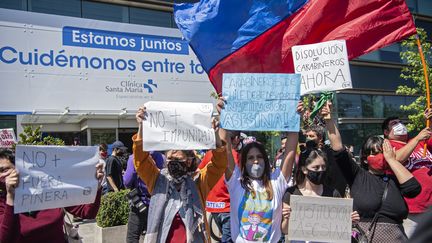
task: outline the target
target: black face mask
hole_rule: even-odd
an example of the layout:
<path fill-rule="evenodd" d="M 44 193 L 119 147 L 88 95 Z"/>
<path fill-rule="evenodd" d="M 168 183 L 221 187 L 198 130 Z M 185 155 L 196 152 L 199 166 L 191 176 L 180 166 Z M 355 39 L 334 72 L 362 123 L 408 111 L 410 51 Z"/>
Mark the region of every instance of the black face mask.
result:
<path fill-rule="evenodd" d="M 167 164 L 167 168 L 170 175 L 174 178 L 179 178 L 184 175 L 187 174 L 188 170 L 188 168 L 185 161 L 175 160 L 170 160 Z"/>
<path fill-rule="evenodd" d="M 316 171 L 306 170 L 309 172 L 306 175 L 306 176 L 312 183 L 316 185 L 322 185 L 326 177 L 326 171 Z"/>

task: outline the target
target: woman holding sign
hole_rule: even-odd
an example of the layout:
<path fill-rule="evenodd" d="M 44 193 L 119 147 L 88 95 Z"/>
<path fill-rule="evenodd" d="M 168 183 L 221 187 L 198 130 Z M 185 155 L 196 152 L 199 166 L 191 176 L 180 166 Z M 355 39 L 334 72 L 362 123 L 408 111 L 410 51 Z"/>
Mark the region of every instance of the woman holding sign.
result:
<path fill-rule="evenodd" d="M 395 152 L 388 141 L 378 137 L 371 137 L 367 140 L 362 149 L 362 153 L 366 155 L 366 159 L 368 164 L 368 169 L 364 170 L 351 159 L 342 143 L 341 137 L 335 124 L 331 119 L 325 123 L 328 131 L 328 137 L 331 142 L 331 146 L 334 151 L 335 160 L 342 172 L 351 190 L 351 195 L 354 200 L 353 205 L 354 209 L 358 211 L 360 215 L 360 220 L 359 225 L 363 230 L 368 238 L 368 242 L 405 242 L 407 239 L 402 223 L 408 214 L 408 209 L 403 197 L 413 198 L 419 194 L 421 190 L 421 186 L 413 176 L 400 162 L 396 160 Z M 321 113 L 325 115 L 330 113 L 330 107 L 324 107 Z M 393 173 L 387 174 L 388 170 Z"/>
<path fill-rule="evenodd" d="M 0 242 L 4 243 L 9 242 L 19 243 L 34 242 L 66 242 L 63 230 L 64 222 L 64 213 L 63 208 L 49 209 L 33 212 L 14 214 L 14 199 L 15 189 L 18 185 L 19 179 L 19 174 L 15 168 L 15 158 L 12 152 L 7 150 L 0 150 Z M 76 216 L 87 219 L 95 218 L 99 208 L 101 193 L 100 184 L 103 177 L 102 162 L 96 165 L 96 177 L 99 182 L 99 189 L 94 203 L 85 205 L 66 207 L 65 210 Z"/>
<path fill-rule="evenodd" d="M 290 196 L 294 195 L 316 197 L 342 197 L 336 189 L 330 187 L 325 184 L 327 172 L 327 157 L 326 153 L 319 149 L 314 141 L 308 141 L 306 144 L 306 149 L 302 151 L 299 157 L 298 165 L 296 168 L 294 175 L 295 186 L 288 188 L 283 198 L 283 210 L 282 231 L 284 234 L 288 234 L 288 229 L 289 217 L 291 213 L 290 200 Z M 355 211 L 351 215 L 352 222 L 357 223 L 360 218 L 359 214 Z"/>
<path fill-rule="evenodd" d="M 290 179 L 297 146 L 298 132 L 289 132 L 285 146 L 286 156 L 281 170 L 277 169 L 272 173 L 269 158 L 263 145 L 258 142 L 253 142 L 248 144 L 242 149 L 240 159 L 240 167 L 236 166 L 228 149 L 228 166 L 225 173 L 226 182 L 230 196 L 231 204 L 231 234 L 234 242 L 250 242 L 254 241 L 269 242 L 277 242 L 281 235 L 282 201 L 282 197 L 285 191 L 288 187 L 288 181 Z M 217 106 L 221 109 L 224 105 L 223 100 L 220 100 Z M 302 103 L 299 103 L 298 110 L 302 110 Z"/>

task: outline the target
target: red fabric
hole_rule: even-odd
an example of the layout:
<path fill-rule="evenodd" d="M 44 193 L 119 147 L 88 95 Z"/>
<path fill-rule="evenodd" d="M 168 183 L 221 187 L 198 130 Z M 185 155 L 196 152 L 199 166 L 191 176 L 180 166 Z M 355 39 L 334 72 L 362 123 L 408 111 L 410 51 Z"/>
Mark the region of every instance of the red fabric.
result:
<path fill-rule="evenodd" d="M 7 205 L 5 198 L 0 197 L 0 243 L 7 242 L 22 243 L 35 242 L 58 243 L 65 242 L 63 231 L 63 212 L 61 208 L 38 211 L 33 217 L 25 214 L 13 214 L 14 207 Z M 96 217 L 100 203 L 101 193 L 99 189 L 95 202 L 91 204 L 70 207 L 64 208 L 69 212 L 79 217 L 87 219 L 92 219 Z"/>
<path fill-rule="evenodd" d="M 413 198 L 405 198 L 405 200 L 408 205 L 409 213 L 422 213 L 426 211 L 429 206 L 432 206 L 432 155 L 428 150 L 424 159 L 423 154 L 424 142 L 420 142 L 414 150 L 407 162 L 405 166 L 413 175 L 418 181 L 422 187 L 421 193 L 417 197 Z M 393 140 L 390 140 L 391 145 L 397 149 L 399 149 L 406 145 L 405 143 Z"/>
<path fill-rule="evenodd" d="M 349 60 L 403 39 L 416 33 L 416 29 L 409 11 L 404 0 L 310 0 L 303 8 L 282 21 L 255 39 L 222 60 L 210 70 L 209 77 L 217 92 L 221 92 L 222 73 L 294 73 L 293 59 L 291 47 L 295 45 L 309 44 L 339 39 L 346 39 Z"/>
<path fill-rule="evenodd" d="M 185 226 L 179 214 L 177 213 L 172 222 L 170 230 L 167 237 L 167 243 L 185 243 L 187 242 L 186 231 Z"/>
<path fill-rule="evenodd" d="M 225 176 L 222 176 L 216 184 L 209 193 L 206 200 L 206 211 L 211 213 L 215 213 L 230 212 L 230 196 L 226 185 L 224 180 Z M 200 169 L 205 167 L 211 160 L 212 156 L 212 152 L 208 151 L 205 155 L 201 162 L 199 166 Z M 239 157 L 239 153 L 233 149 L 232 151 L 234 158 L 236 164 L 238 165 Z"/>

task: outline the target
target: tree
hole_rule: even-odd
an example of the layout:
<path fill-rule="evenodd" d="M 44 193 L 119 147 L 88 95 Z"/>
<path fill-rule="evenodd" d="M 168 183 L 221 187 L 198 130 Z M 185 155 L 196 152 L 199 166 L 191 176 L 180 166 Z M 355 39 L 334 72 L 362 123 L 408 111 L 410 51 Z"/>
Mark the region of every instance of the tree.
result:
<path fill-rule="evenodd" d="M 397 88 L 396 93 L 401 95 L 414 96 L 418 96 L 415 101 L 408 105 L 402 105 L 400 109 L 409 113 L 408 117 L 410 122 L 406 125 L 409 131 L 419 131 L 425 127 L 425 119 L 423 114 L 426 107 L 426 84 L 424 76 L 422 63 L 418 49 L 416 37 L 413 36 L 402 42 L 402 47 L 406 49 L 400 53 L 401 59 L 405 61 L 407 65 L 402 68 L 400 77 L 406 80 L 414 81 L 414 86 L 402 85 Z M 432 78 L 430 71 L 431 69 L 427 59 L 431 57 L 431 43 L 427 42 L 427 34 L 423 28 L 417 28 L 417 32 L 421 42 L 423 51 L 426 61 L 428 77 L 430 81 Z"/>
<path fill-rule="evenodd" d="M 51 136 L 42 137 L 41 127 L 39 126 L 35 128 L 31 126 L 26 126 L 23 133 L 19 134 L 20 138 L 20 140 L 18 144 L 31 145 L 55 145 L 64 146 L 65 144 L 63 140 L 58 138 L 55 138 Z"/>

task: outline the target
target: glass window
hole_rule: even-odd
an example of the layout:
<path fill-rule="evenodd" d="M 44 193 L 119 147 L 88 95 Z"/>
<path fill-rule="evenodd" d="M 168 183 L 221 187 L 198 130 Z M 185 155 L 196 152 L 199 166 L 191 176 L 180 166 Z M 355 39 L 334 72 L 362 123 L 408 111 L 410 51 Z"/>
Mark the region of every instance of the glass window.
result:
<path fill-rule="evenodd" d="M 352 94 L 337 94 L 337 109 L 339 117 L 351 117 L 353 118 L 358 117 L 362 117 L 362 106 L 361 97 L 360 95 Z"/>
<path fill-rule="evenodd" d="M 400 109 L 400 106 L 405 104 L 405 97 L 401 96 L 384 96 L 384 116 L 387 117 L 394 116 L 403 117 L 407 117 L 407 113 L 406 115 L 405 112 Z"/>
<path fill-rule="evenodd" d="M 417 12 L 417 0 L 406 0 L 406 3 L 408 7 L 411 12 Z"/>
<path fill-rule="evenodd" d="M 353 84 L 353 88 L 361 88 L 383 90 L 396 90 L 399 85 L 407 85 L 412 87 L 414 83 L 403 80 L 400 77 L 401 70 L 397 68 L 393 68 L 373 67 L 366 66 L 350 65 L 351 75 Z"/>
<path fill-rule="evenodd" d="M 147 25 L 163 27 L 172 27 L 171 20 L 172 22 L 172 16 L 173 14 L 169 12 L 158 11 L 146 9 L 135 8 L 131 7 L 130 10 L 130 23 L 136 24 Z"/>
<path fill-rule="evenodd" d="M 400 57 L 401 46 L 400 43 L 396 43 L 389 46 L 380 49 L 370 53 L 358 57 L 359 60 L 379 61 L 388 62 L 401 63 L 402 61 Z"/>
<path fill-rule="evenodd" d="M 362 117 L 369 118 L 380 118 L 384 117 L 384 111 L 383 96 L 377 95 L 361 95 L 362 115 Z"/>
<path fill-rule="evenodd" d="M 432 22 L 425 21 L 421 20 L 415 20 L 415 23 L 417 27 L 421 27 L 421 28 L 425 29 L 425 30 L 429 36 L 429 39 L 432 34 Z"/>
<path fill-rule="evenodd" d="M 28 0 L 29 4 L 28 7 L 29 11 L 36 12 L 51 14 L 70 16 L 77 17 L 81 17 L 81 1 L 79 0 L 64 0 L 60 1 L 56 0 Z"/>
<path fill-rule="evenodd" d="M 419 0 L 417 1 L 418 7 L 418 13 L 421 14 L 428 15 L 432 15 L 432 1 L 430 0 Z"/>
<path fill-rule="evenodd" d="M 97 145 L 102 143 L 111 144 L 116 141 L 116 129 L 91 129 L 91 141 L 92 145 Z"/>
<path fill-rule="evenodd" d="M 125 22 L 125 23 L 129 22 L 129 14 L 128 7 L 124 6 L 101 3 L 84 1 L 82 3 L 82 17 L 85 18 L 95 19 L 102 20 L 118 22 Z"/>
<path fill-rule="evenodd" d="M 0 3 L 0 8 L 13 9 L 18 10 L 22 10 L 27 11 L 27 0 L 1 0 Z"/>
<path fill-rule="evenodd" d="M 13 128 L 16 134 L 16 116 L 2 116 L 4 115 L 0 116 L 0 129 L 7 128 Z"/>

